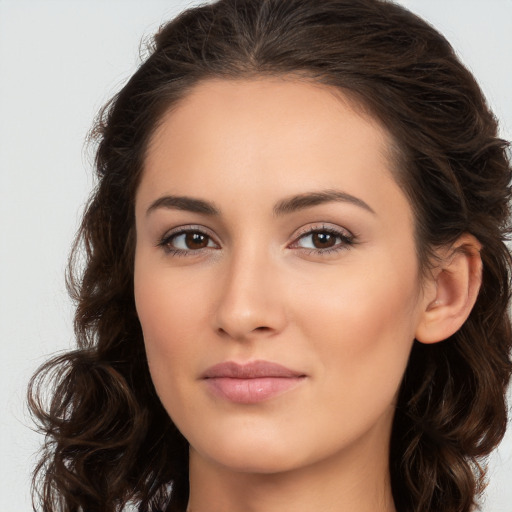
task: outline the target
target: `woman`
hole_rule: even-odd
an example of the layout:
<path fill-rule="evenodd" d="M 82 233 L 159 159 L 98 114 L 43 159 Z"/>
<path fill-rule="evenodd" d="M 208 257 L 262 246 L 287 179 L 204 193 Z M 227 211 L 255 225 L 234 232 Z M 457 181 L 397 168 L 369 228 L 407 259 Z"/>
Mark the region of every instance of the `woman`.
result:
<path fill-rule="evenodd" d="M 460 64 L 448 43 L 431 27 L 402 8 L 380 0 L 224 0 L 185 12 L 156 35 L 152 53 L 103 113 L 96 129 L 98 184 L 84 216 L 75 251 L 86 250 L 84 274 L 71 274 L 70 288 L 77 303 L 76 326 L 78 349 L 47 364 L 32 385 L 31 405 L 49 439 L 37 473 L 43 510 L 120 510 L 130 502 L 140 510 L 236 511 L 240 510 L 471 511 L 484 484 L 482 460 L 501 440 L 506 426 L 505 389 L 510 376 L 509 254 L 503 242 L 508 231 L 510 166 L 504 142 L 496 137 L 496 122 L 471 74 Z M 46 375 L 54 379 L 53 398 L 47 408 L 37 398 Z"/>

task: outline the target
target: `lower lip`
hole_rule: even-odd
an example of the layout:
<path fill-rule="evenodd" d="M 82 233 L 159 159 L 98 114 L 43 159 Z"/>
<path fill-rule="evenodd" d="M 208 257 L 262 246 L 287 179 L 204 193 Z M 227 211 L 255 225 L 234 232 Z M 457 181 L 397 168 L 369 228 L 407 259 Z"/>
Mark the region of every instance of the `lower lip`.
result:
<path fill-rule="evenodd" d="M 235 403 L 250 404 L 261 402 L 275 397 L 298 386 L 303 381 L 305 377 L 277 377 L 239 378 L 217 377 L 204 380 L 214 394 Z"/>

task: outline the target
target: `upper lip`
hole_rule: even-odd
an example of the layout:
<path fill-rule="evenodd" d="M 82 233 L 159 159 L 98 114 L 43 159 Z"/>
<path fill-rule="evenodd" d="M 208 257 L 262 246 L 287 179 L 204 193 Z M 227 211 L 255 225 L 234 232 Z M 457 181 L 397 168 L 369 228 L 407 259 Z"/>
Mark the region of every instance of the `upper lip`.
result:
<path fill-rule="evenodd" d="M 217 378 L 236 378 L 241 379 L 264 378 L 278 377 L 283 378 L 294 378 L 306 376 L 304 373 L 298 372 L 276 363 L 259 360 L 243 364 L 241 364 L 231 361 L 219 363 L 207 369 L 202 375 L 202 379 Z"/>

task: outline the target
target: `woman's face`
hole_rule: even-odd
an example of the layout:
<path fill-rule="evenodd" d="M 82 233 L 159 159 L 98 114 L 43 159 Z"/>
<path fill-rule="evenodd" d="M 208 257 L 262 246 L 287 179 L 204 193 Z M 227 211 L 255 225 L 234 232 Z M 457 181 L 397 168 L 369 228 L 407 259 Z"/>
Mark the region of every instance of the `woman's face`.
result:
<path fill-rule="evenodd" d="M 261 472 L 285 471 L 318 462 L 357 456 L 361 460 L 386 462 L 395 399 L 424 307 L 414 242 L 412 209 L 392 175 L 387 134 L 378 123 L 353 109 L 349 101 L 325 86 L 291 80 L 263 78 L 258 80 L 203 81 L 162 121 L 151 141 L 136 201 L 135 300 L 143 331 L 151 375 L 162 403 L 191 446 L 191 457 L 235 470 Z"/>

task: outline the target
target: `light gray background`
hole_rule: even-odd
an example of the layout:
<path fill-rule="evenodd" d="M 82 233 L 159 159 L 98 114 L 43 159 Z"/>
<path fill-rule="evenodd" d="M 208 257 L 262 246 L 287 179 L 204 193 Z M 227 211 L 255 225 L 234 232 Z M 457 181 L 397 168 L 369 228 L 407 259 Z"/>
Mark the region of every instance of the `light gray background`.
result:
<path fill-rule="evenodd" d="M 65 290 L 63 277 L 66 259 L 82 208 L 92 183 L 90 157 L 84 149 L 85 136 L 99 107 L 121 86 L 137 65 L 141 38 L 152 34 L 160 24 L 194 1 L 179 0 L 0 0 L 0 358 L 0 511 L 30 512 L 29 475 L 40 438 L 29 429 L 30 421 L 24 404 L 26 384 L 33 371 L 52 353 L 72 346 L 72 310 Z M 401 0 L 403 4 L 424 17 L 445 34 L 477 77 L 502 124 L 502 137 L 512 139 L 512 0 Z M 491 459 L 490 475 L 491 480 L 483 510 L 487 512 L 512 512 L 512 432 L 508 433 L 499 450 Z"/>

